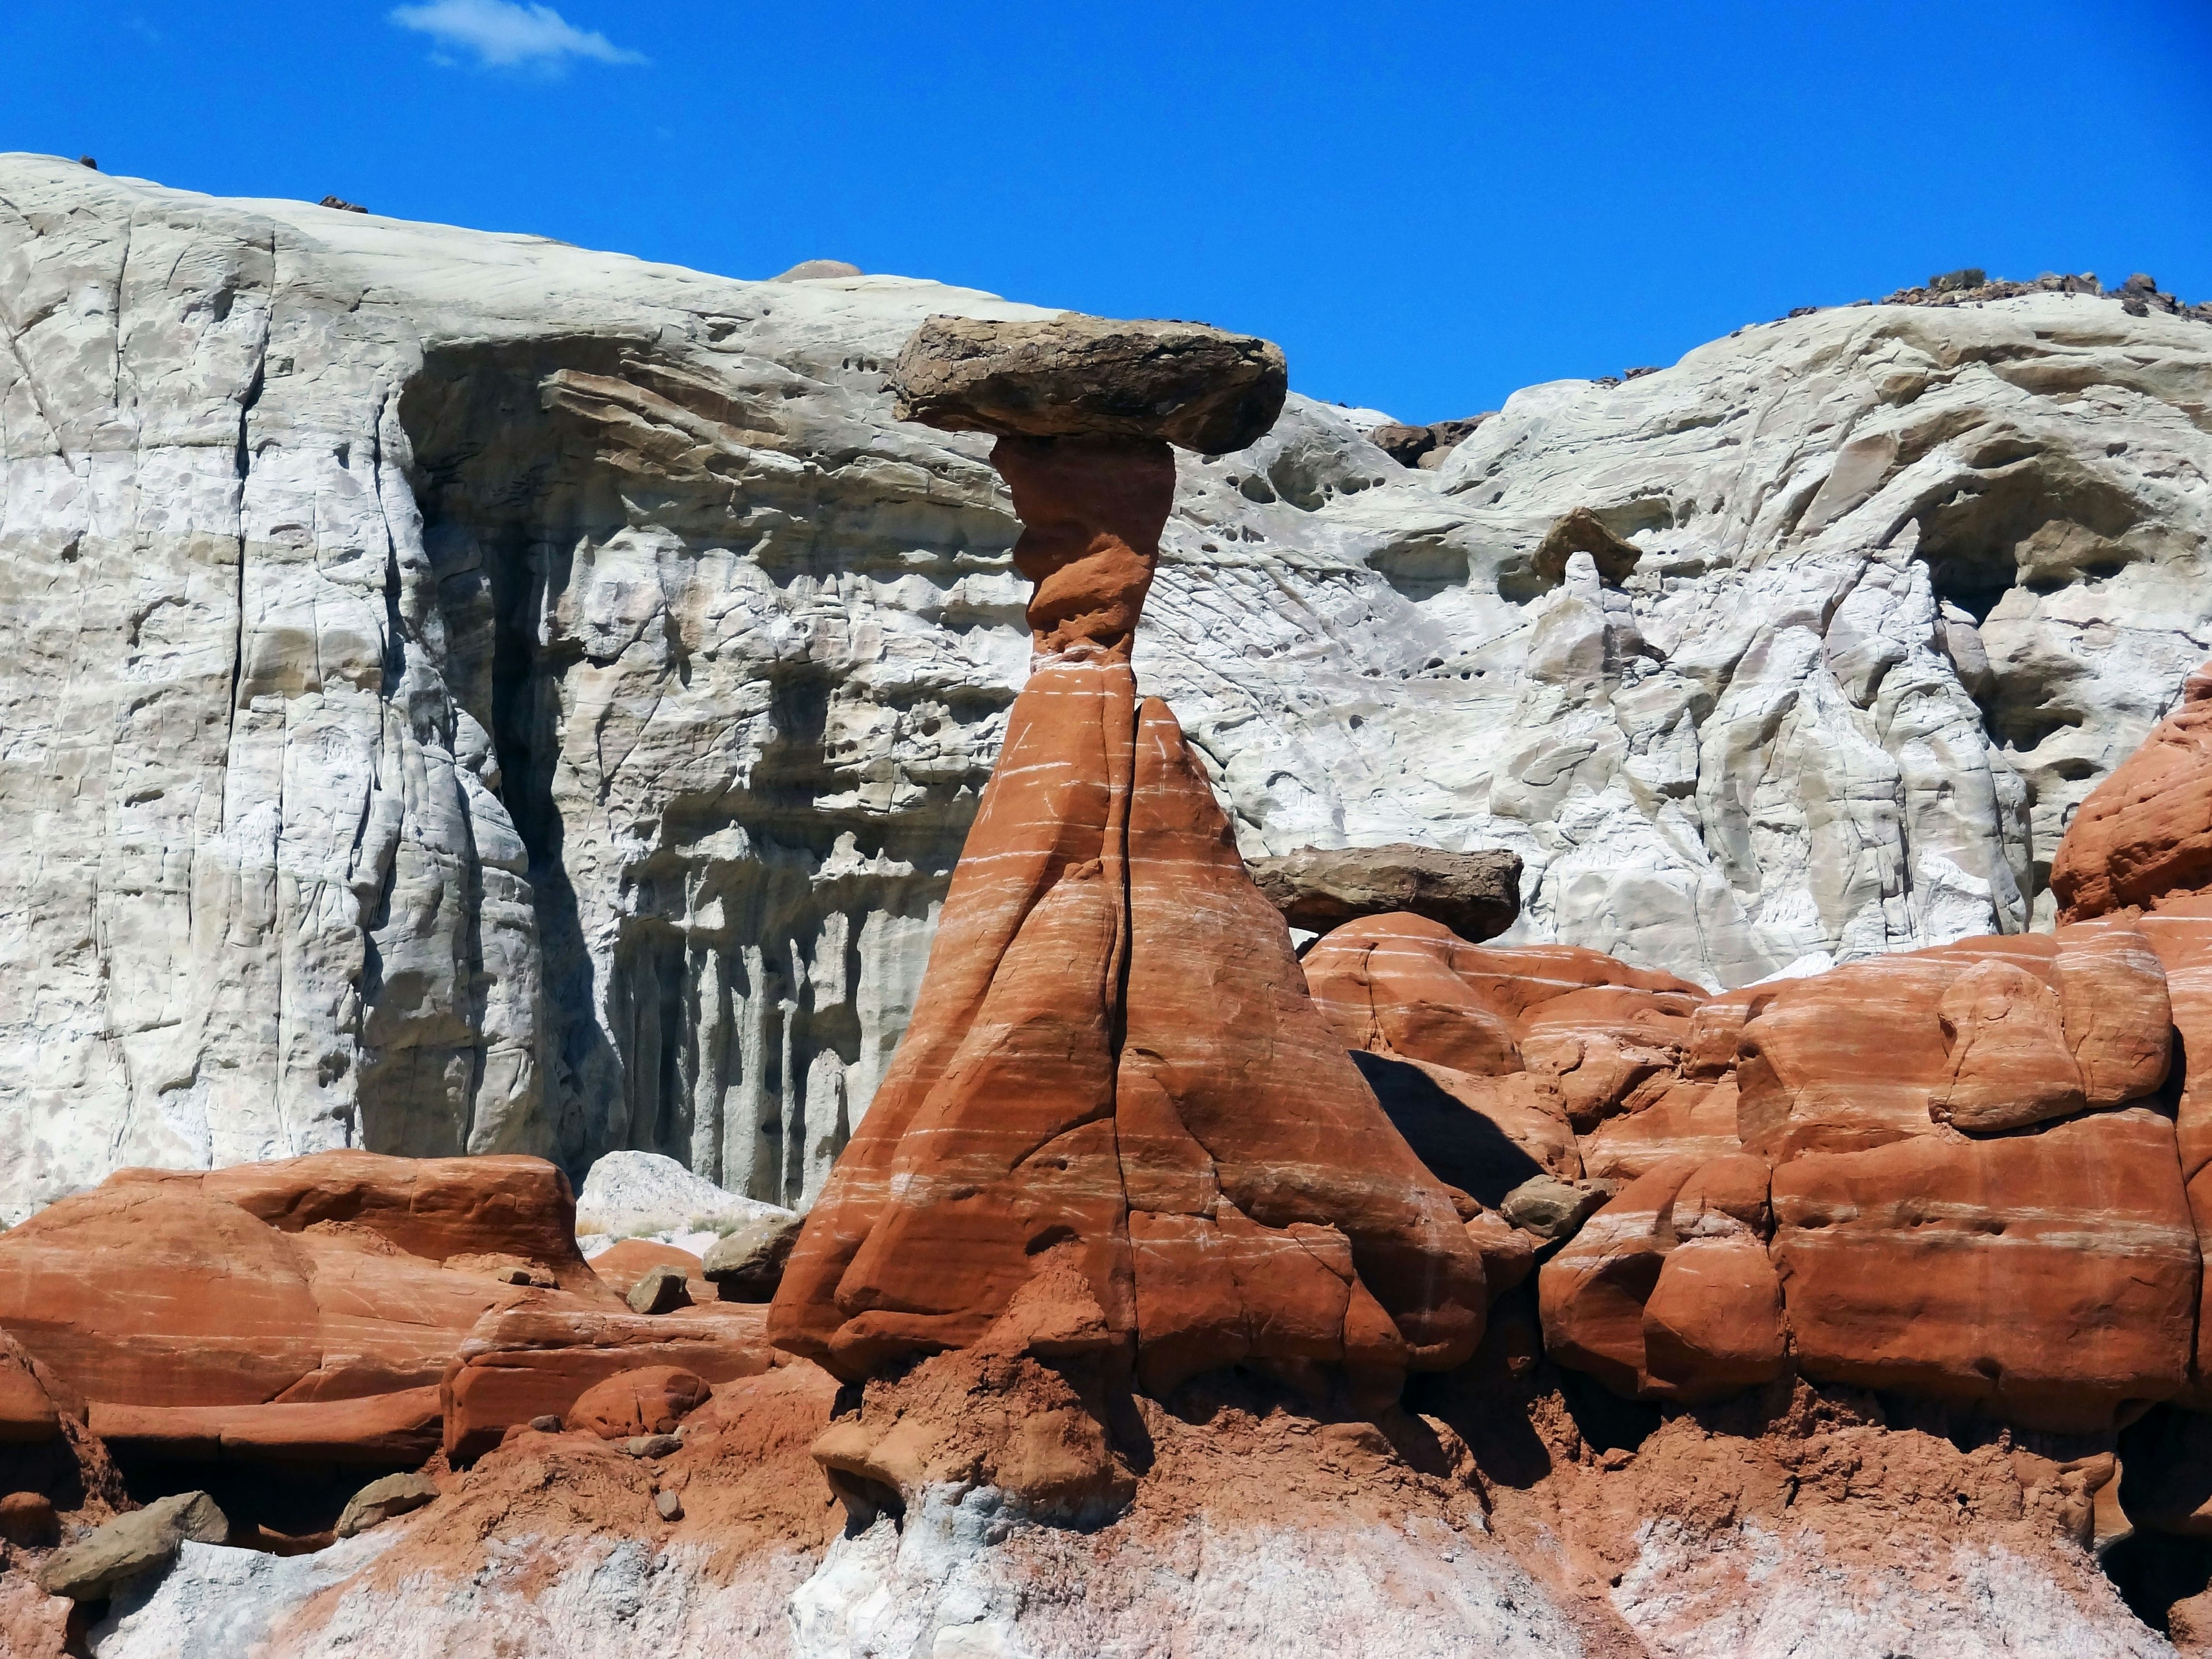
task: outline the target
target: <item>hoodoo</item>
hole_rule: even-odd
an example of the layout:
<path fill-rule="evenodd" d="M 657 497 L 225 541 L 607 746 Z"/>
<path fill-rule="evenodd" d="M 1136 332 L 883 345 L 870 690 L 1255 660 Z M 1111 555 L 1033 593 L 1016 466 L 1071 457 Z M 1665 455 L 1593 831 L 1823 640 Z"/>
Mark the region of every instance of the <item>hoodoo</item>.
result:
<path fill-rule="evenodd" d="M 1482 1263 L 1453 1194 L 1413 1155 L 1310 999 L 1282 918 L 1250 881 L 1205 775 L 1164 702 L 1139 696 L 1128 656 L 1174 489 L 1170 441 L 1233 448 L 1257 439 L 1281 404 L 1283 368 L 1274 348 L 1178 324 L 960 325 L 960 379 L 942 373 L 946 319 L 919 331 L 893 373 L 903 408 L 934 426 L 1000 432 L 993 456 L 1024 526 L 1012 558 L 1031 583 L 1032 670 L 951 884 L 914 1018 L 896 1060 L 799 1238 L 770 1317 L 774 1341 L 855 1381 L 921 1354 L 975 1345 L 1047 1262 L 1058 1285 L 1083 1287 L 1082 1349 L 1104 1376 L 1160 1392 L 1213 1367 L 1245 1364 L 1307 1386 L 1341 1376 L 1363 1400 L 1394 1399 L 1407 1371 L 1462 1364 L 1480 1338 L 1486 1303 Z"/>

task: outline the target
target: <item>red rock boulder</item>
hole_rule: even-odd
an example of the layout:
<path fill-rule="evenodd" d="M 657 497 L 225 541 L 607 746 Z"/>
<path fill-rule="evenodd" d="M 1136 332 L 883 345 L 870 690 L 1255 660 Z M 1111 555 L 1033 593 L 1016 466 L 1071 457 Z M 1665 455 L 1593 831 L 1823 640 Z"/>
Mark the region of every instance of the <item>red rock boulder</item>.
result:
<path fill-rule="evenodd" d="M 1856 1152 L 1936 1131 L 1948 1122 L 1979 1133 L 2014 1129 L 2153 1095 L 2163 1084 L 2170 1049 L 2171 1022 L 2165 976 L 2151 943 L 2132 925 L 2100 922 L 2039 934 L 1984 938 L 1845 965 L 1819 975 L 1755 989 L 1738 1037 L 1739 1134 L 1746 1146 L 1778 1161 L 1813 1152 Z"/>
<path fill-rule="evenodd" d="M 1851 1153 L 1806 1153 L 1775 1169 L 1773 1256 L 1780 1269 L 1801 1370 L 1813 1378 L 1958 1402 L 1978 1402 L 2023 1426 L 2071 1432 L 2109 1430 L 2129 1403 L 2172 1398 L 2186 1383 L 2195 1333 L 2199 1260 L 2171 1122 L 2153 1110 L 2133 1109 L 2077 1118 L 2035 1133 L 1981 1139 L 1940 1131 Z"/>
<path fill-rule="evenodd" d="M 1595 1214 L 1539 1274 L 1539 1304 L 1547 1350 L 1563 1365 L 1588 1371 L 1619 1393 L 1694 1404 L 1715 1400 L 1782 1374 L 1789 1357 L 1782 1288 L 1765 1248 L 1768 1170 L 1760 1159 L 1736 1153 L 1710 1162 L 1686 1157 L 1668 1160 L 1631 1184 Z"/>
<path fill-rule="evenodd" d="M 674 1366 L 659 1365 L 621 1371 L 591 1386 L 577 1397 L 564 1415 L 564 1426 L 610 1440 L 671 1432 L 711 1396 L 708 1384 L 696 1374 Z"/>
<path fill-rule="evenodd" d="M 0 1237 L 0 1326 L 71 1391 L 84 1397 L 94 1431 L 124 1448 L 173 1458 L 308 1459 L 366 1465 L 418 1462 L 441 1442 L 440 1385 L 469 1334 L 486 1315 L 536 1293 L 580 1311 L 620 1305 L 576 1254 L 566 1178 L 543 1160 L 514 1158 L 417 1160 L 343 1152 L 198 1174 L 127 1170 L 94 1190 L 58 1202 Z M 572 1289 L 534 1291 L 484 1263 L 514 1264 L 521 1277 Z"/>
<path fill-rule="evenodd" d="M 2212 665 L 2188 677 L 2180 706 L 2078 806 L 2052 859 L 2049 881 L 2064 921 L 2079 921 L 2212 890 Z"/>
<path fill-rule="evenodd" d="M 471 1461 L 497 1445 L 508 1430 L 549 1414 L 569 1423 L 586 1393 L 611 1379 L 649 1370 L 682 1372 L 712 1385 L 758 1375 L 776 1362 L 764 1335 L 764 1310 L 757 1305 L 714 1303 L 651 1316 L 580 1309 L 559 1294 L 539 1291 L 486 1316 L 462 1346 L 440 1386 L 445 1449 L 455 1461 Z"/>
<path fill-rule="evenodd" d="M 1471 945 L 1435 921 L 1402 912 L 1346 924 L 1313 943 L 1302 964 L 1316 1007 L 1348 1048 L 1426 1061 L 1481 1076 L 1528 1069 L 1542 1076 L 1571 1114 L 1594 1122 L 1655 1070 L 1676 1063 L 1691 1015 L 1707 994 L 1671 975 L 1633 968 L 1595 951 L 1565 945 L 1501 947 Z M 1540 1053 L 1533 1061 L 1522 1054 L 1522 1039 L 1534 1037 Z"/>

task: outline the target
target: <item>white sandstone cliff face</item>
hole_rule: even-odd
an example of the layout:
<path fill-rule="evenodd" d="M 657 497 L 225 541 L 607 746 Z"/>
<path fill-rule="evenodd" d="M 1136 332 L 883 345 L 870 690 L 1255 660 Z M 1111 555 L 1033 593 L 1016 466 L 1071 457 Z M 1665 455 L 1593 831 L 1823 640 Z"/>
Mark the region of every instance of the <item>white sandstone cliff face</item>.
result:
<path fill-rule="evenodd" d="M 891 423 L 881 368 L 925 314 L 1042 315 L 974 292 L 886 276 L 746 284 L 562 246 L 274 202 L 222 202 L 21 155 L 0 160 L 0 797 L 14 831 L 0 860 L 0 1217 L 15 1217 L 122 1164 L 222 1164 L 350 1143 L 406 1152 L 659 1151 L 759 1200 L 810 1199 L 903 1030 L 941 893 L 1026 660 L 1010 516 L 983 443 Z M 2212 328 L 2056 294 L 1954 310 L 1848 308 L 1748 330 L 1619 388 L 1570 381 L 1523 391 L 1434 472 L 1401 469 L 1361 435 L 1374 417 L 1295 399 L 1278 430 L 1243 455 L 1190 459 L 1137 662 L 1212 763 L 1249 852 L 1392 840 L 1514 846 L 1529 863 L 1523 928 L 1725 984 L 1791 964 L 2027 926 L 2065 814 L 2141 737 L 2212 641 Z M 1625 589 L 1601 588 L 1583 558 L 1545 592 L 1530 555 L 1559 514 L 1582 506 L 1645 550 Z"/>

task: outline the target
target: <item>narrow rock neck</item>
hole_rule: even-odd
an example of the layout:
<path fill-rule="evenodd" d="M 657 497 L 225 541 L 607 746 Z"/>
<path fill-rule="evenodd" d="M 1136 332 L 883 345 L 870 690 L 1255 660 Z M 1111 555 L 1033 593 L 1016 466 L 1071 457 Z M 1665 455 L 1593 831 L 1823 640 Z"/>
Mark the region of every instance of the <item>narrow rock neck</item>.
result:
<path fill-rule="evenodd" d="M 1007 483 L 1024 528 L 1012 551 L 1015 568 L 1035 586 L 1027 612 L 1036 652 L 1045 656 L 1087 642 L 1127 660 L 1158 556 L 1159 538 L 1173 500 L 1176 472 L 1170 447 L 1158 441 L 1105 438 L 1008 438 L 996 443 L 991 460 Z"/>

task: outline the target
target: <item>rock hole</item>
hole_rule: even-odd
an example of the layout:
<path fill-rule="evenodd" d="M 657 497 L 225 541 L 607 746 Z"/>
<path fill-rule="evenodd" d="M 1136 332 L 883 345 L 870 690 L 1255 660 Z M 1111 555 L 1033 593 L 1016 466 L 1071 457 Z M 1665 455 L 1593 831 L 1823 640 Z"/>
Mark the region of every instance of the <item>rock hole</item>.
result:
<path fill-rule="evenodd" d="M 879 1518 L 890 1518 L 895 1528 L 902 1530 L 905 1510 L 904 1500 L 896 1488 L 885 1483 L 840 1469 L 825 1470 L 832 1492 L 847 1512 L 845 1535 L 850 1538 L 867 1530 Z"/>
<path fill-rule="evenodd" d="M 1650 1402 L 1625 1399 L 1610 1392 L 1603 1384 L 1583 1373 L 1562 1370 L 1559 1375 L 1562 1398 L 1584 1442 L 1599 1454 L 1620 1449 L 1634 1453 L 1664 1419 L 1661 1407 Z"/>
<path fill-rule="evenodd" d="M 1063 1224 L 1048 1227 L 1028 1242 L 1024 1253 L 1034 1257 L 1061 1243 L 1077 1241 L 1078 1235 L 1072 1227 Z"/>

